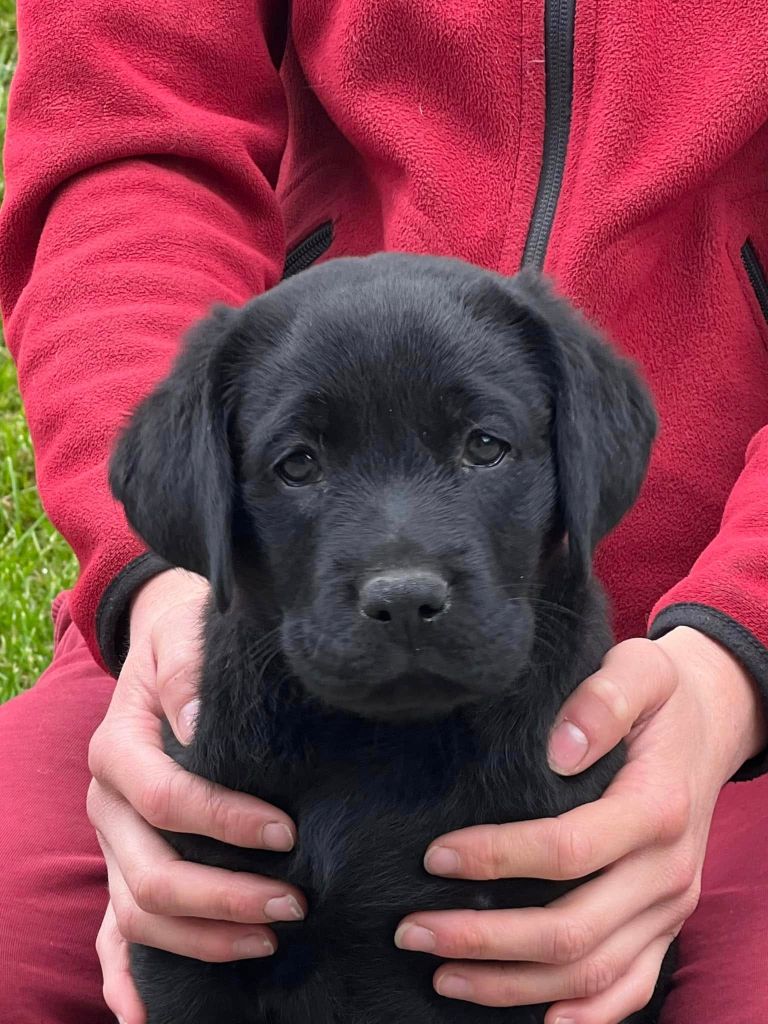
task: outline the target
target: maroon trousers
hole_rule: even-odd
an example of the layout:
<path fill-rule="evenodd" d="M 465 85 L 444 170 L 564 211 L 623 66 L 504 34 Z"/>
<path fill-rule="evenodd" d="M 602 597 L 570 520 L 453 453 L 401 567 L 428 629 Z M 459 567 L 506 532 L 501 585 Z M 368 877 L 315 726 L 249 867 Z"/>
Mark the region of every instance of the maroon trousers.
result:
<path fill-rule="evenodd" d="M 106 875 L 101 853 L 84 809 L 88 784 L 87 753 L 89 737 L 104 715 L 115 683 L 95 665 L 69 614 L 67 593 L 54 601 L 55 649 L 53 661 L 34 688 L 0 707 L 0 1024 L 106 1024 L 114 1019 L 102 1001 L 100 968 L 93 945 L 107 900 Z M 663 1016 L 663 1024 L 760 1024 L 768 1019 L 768 776 L 755 781 L 726 786 L 719 800 L 709 844 L 700 905 L 681 933 L 681 964 Z"/>

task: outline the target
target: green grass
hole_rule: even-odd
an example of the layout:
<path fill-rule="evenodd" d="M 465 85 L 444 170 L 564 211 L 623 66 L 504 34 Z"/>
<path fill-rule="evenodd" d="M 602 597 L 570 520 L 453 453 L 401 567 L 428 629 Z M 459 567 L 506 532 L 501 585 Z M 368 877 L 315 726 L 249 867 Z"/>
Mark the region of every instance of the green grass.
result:
<path fill-rule="evenodd" d="M 51 600 L 60 589 L 73 585 L 77 564 L 71 551 L 46 518 L 37 496 L 31 445 L 17 389 L 15 369 L 7 349 L 0 342 L 0 702 L 7 699 L 34 682 L 51 657 L 52 627 L 49 610 Z M 0 0 L 0 138 L 4 139 L 7 93 L 16 58 L 15 12 L 13 0 Z M 2 197 L 3 182 L 0 174 L 0 193 Z"/>

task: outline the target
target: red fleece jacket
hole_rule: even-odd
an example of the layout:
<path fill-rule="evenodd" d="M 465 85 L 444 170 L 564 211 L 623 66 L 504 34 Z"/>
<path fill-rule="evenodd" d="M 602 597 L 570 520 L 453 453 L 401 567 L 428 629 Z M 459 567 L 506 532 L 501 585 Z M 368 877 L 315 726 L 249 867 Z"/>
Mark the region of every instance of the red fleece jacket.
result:
<path fill-rule="evenodd" d="M 613 600 L 617 636 L 658 634 L 679 623 L 692 624 L 728 644 L 763 683 L 768 677 L 768 292 L 760 267 L 768 264 L 768 21 L 762 0 L 680 2 L 576 0 L 574 26 L 567 23 L 569 4 L 500 0 L 194 0 L 19 0 L 20 60 L 11 95 L 6 152 L 7 195 L 0 222 L 0 297 L 36 452 L 38 483 L 45 509 L 81 560 L 72 612 L 96 659 L 119 666 L 116 634 L 130 589 L 157 567 L 130 531 L 108 491 L 105 469 L 112 438 L 126 414 L 169 367 L 183 330 L 216 300 L 237 304 L 279 280 L 287 251 L 325 225 L 292 262 L 390 249 L 455 255 L 511 275 L 525 262 L 542 266 L 559 288 L 643 367 L 660 409 L 662 431 L 640 502 L 598 552 L 597 566 Z"/>

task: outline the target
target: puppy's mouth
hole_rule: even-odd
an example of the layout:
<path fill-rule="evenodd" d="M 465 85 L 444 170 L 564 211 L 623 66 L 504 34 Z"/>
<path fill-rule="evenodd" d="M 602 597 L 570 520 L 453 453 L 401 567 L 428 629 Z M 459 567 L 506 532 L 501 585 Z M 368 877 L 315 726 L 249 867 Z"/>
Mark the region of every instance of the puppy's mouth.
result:
<path fill-rule="evenodd" d="M 406 672 L 371 687 L 350 692 L 347 688 L 334 692 L 326 690 L 322 698 L 330 704 L 363 717 L 391 721 L 414 721 L 445 716 L 460 706 L 478 700 L 481 695 L 460 683 L 430 672 Z"/>

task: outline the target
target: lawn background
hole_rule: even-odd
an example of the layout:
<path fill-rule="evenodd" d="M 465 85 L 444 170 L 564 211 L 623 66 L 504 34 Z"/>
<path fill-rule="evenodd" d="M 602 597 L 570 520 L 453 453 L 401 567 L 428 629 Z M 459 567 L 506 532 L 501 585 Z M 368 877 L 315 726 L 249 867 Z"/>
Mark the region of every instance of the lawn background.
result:
<path fill-rule="evenodd" d="M 15 368 L 4 343 L 0 343 L 0 702 L 33 683 L 50 659 L 52 646 L 51 600 L 60 589 L 73 585 L 77 563 L 70 550 L 48 521 L 40 505 L 35 484 L 31 445 L 17 390 Z M 0 0 L 0 138 L 4 141 L 7 94 L 16 59 L 15 5 L 13 0 Z M 3 180 L 0 174 L 0 198 L 3 190 Z"/>

